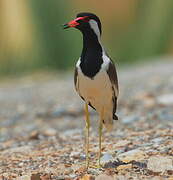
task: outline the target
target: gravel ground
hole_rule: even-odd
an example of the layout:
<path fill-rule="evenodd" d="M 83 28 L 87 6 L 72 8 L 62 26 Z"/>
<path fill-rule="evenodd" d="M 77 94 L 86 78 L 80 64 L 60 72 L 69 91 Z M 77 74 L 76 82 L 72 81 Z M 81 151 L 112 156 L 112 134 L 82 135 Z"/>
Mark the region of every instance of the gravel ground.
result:
<path fill-rule="evenodd" d="M 83 103 L 74 90 L 73 83 L 72 73 L 61 75 L 57 74 L 53 75 L 42 74 L 38 76 L 31 76 L 18 79 L 9 80 L 8 82 L 1 82 L 0 89 L 0 179 L 37 180 L 61 179 L 101 180 L 149 179 L 158 180 L 166 179 L 173 180 L 173 74 L 173 61 L 169 60 L 163 60 L 158 62 L 153 62 L 147 65 L 140 65 L 119 70 L 120 92 L 118 111 L 119 121 L 114 122 L 114 130 L 110 133 L 104 131 L 103 140 L 103 155 L 101 161 L 104 167 L 100 168 L 89 168 L 87 172 L 84 166 L 85 161 L 84 140 L 84 128 L 85 124 L 83 110 Z M 92 166 L 97 163 L 98 149 L 97 114 L 90 109 L 91 114 L 92 124 L 90 139 L 90 157 Z"/>

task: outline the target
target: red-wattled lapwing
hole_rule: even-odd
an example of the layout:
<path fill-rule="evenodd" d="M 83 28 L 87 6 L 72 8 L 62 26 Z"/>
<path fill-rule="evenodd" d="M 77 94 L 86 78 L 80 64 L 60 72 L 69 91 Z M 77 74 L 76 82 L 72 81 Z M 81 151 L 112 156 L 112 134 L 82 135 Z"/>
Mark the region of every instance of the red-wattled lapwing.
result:
<path fill-rule="evenodd" d="M 64 25 L 64 29 L 74 27 L 82 32 L 83 36 L 83 48 L 81 56 L 77 62 L 75 70 L 74 79 L 75 86 L 76 90 L 80 96 L 85 102 L 86 127 L 86 165 L 88 169 L 89 163 L 89 134 L 90 122 L 88 109 L 88 105 L 90 106 L 98 112 L 100 117 L 99 126 L 99 165 L 100 167 L 101 147 L 101 142 L 102 130 L 103 124 L 107 130 L 111 130 L 113 125 L 113 119 L 118 121 L 118 118 L 115 113 L 116 113 L 117 106 L 118 86 L 118 82 L 117 75 L 115 67 L 113 63 L 105 51 L 101 43 L 101 23 L 99 19 L 95 14 L 89 13 L 79 13 L 75 19 Z"/>

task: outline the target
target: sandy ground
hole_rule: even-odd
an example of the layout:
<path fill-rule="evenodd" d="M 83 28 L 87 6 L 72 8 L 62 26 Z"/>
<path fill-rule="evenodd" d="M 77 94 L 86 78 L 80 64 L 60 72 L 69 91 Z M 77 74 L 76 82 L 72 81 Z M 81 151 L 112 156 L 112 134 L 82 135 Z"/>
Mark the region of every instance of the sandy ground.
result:
<path fill-rule="evenodd" d="M 168 60 L 155 62 L 145 65 L 140 65 L 119 70 L 120 94 L 118 105 L 118 111 L 119 121 L 114 121 L 114 130 L 110 133 L 104 131 L 103 138 L 103 145 L 102 168 L 98 168 L 90 167 L 86 172 L 85 165 L 84 134 L 84 129 L 85 123 L 83 111 L 83 103 L 74 90 L 72 73 L 66 74 L 56 74 L 52 75 L 42 74 L 38 76 L 31 76 L 18 79 L 9 80 L 8 82 L 1 82 L 0 87 L 0 179 L 42 180 L 55 179 L 62 179 L 102 180 L 147 179 L 173 179 L 173 61 Z M 97 164 L 98 148 L 98 140 L 97 125 L 98 117 L 96 113 L 90 109 L 92 125 L 90 137 L 90 155 L 91 165 Z"/>

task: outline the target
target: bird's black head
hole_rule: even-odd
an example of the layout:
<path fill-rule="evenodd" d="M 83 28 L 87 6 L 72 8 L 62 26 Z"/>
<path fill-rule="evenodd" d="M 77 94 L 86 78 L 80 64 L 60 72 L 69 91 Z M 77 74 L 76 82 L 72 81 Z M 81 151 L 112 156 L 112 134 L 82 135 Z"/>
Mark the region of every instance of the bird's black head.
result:
<path fill-rule="evenodd" d="M 98 35 L 101 35 L 101 24 L 100 20 L 95 14 L 86 12 L 81 13 L 77 14 L 77 17 L 73 20 L 66 24 L 64 24 L 64 29 L 72 27 L 74 27 L 78 29 L 83 32 L 85 32 L 91 29 L 95 31 L 94 32 Z"/>

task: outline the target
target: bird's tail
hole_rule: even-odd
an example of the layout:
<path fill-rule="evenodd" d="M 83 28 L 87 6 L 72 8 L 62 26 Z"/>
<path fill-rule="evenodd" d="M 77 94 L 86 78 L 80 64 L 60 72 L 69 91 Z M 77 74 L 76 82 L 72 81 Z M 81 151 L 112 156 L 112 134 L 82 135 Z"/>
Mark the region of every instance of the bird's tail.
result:
<path fill-rule="evenodd" d="M 118 120 L 118 116 L 115 114 L 113 114 L 113 118 L 114 120 Z"/>

